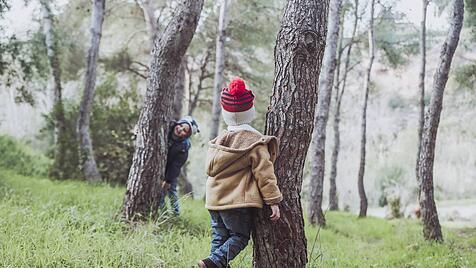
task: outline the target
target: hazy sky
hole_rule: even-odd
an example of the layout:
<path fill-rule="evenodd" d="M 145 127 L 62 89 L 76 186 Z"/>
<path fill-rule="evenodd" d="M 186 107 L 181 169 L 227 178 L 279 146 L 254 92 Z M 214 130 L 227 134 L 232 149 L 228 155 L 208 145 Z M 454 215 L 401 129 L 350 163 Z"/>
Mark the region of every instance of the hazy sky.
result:
<path fill-rule="evenodd" d="M 25 7 L 22 1 L 17 0 L 13 2 L 11 11 L 6 14 L 6 21 L 2 24 L 7 26 L 6 29 L 9 34 L 13 32 L 20 36 L 33 27 L 31 18 L 38 17 L 39 7 L 36 1 L 31 1 L 29 5 Z M 421 9 L 422 1 L 410 0 L 399 0 L 396 7 L 396 10 L 402 12 L 407 15 L 408 20 L 415 25 L 419 25 L 421 18 Z M 446 16 L 437 17 L 436 7 L 430 3 L 427 14 L 427 27 L 436 30 L 443 30 L 448 27 L 448 24 Z M 70 0 L 55 0 L 61 7 Z"/>

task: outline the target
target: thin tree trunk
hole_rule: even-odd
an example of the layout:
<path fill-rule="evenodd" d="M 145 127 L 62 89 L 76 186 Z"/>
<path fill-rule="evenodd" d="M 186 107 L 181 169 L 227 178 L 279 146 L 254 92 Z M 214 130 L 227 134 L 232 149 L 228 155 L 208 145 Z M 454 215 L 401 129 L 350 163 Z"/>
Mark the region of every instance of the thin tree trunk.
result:
<path fill-rule="evenodd" d="M 64 110 L 62 98 L 61 71 L 57 48 L 57 43 L 54 35 L 52 13 L 47 1 L 43 0 L 40 2 L 43 19 L 43 27 L 45 38 L 45 43 L 47 50 L 47 54 L 50 64 L 54 81 L 54 101 L 53 108 L 54 130 L 54 144 L 55 148 L 54 153 L 54 162 L 51 171 L 51 176 L 63 179 L 67 177 L 64 166 L 66 149 L 66 136 L 65 138 L 66 128 Z"/>
<path fill-rule="evenodd" d="M 95 90 L 97 62 L 104 18 L 105 4 L 105 0 L 94 0 L 93 4 L 91 26 L 91 45 L 88 52 L 87 59 L 87 63 L 85 79 L 85 85 L 79 112 L 78 127 L 78 134 L 80 146 L 80 163 L 86 180 L 92 182 L 101 181 L 101 176 L 97 167 L 94 155 L 92 143 L 90 136 L 89 123 L 90 125 L 90 117 Z"/>
<path fill-rule="evenodd" d="M 206 68 L 210 60 L 211 53 L 211 49 L 212 48 L 208 47 L 205 53 L 205 55 L 202 62 L 200 66 L 200 73 L 198 79 L 197 89 L 194 94 L 192 94 L 191 87 L 191 78 L 192 76 L 190 72 L 189 87 L 189 98 L 188 113 L 189 115 L 193 115 L 193 113 L 198 104 L 198 99 L 199 101 L 200 94 L 203 89 L 203 82 L 207 77 L 211 77 L 211 75 L 207 75 L 206 70 Z"/>
<path fill-rule="evenodd" d="M 418 174 L 419 166 L 419 157 L 421 150 L 421 145 L 422 135 L 424 124 L 424 118 L 425 104 L 424 100 L 425 94 L 425 83 L 426 61 L 426 18 L 427 12 L 428 0 L 422 0 L 423 7 L 422 10 L 421 33 L 420 38 L 420 43 L 421 63 L 419 77 L 419 111 L 418 134 L 417 153 L 415 171 L 418 184 L 418 188 L 420 191 L 420 179 Z M 419 199 L 420 194 L 418 194 Z"/>
<path fill-rule="evenodd" d="M 220 123 L 221 107 L 220 102 L 220 97 L 223 81 L 223 75 L 225 59 L 225 53 L 226 25 L 226 19 L 228 12 L 228 0 L 222 0 L 220 12 L 217 37 L 216 42 L 216 47 L 215 70 L 213 96 L 212 115 L 211 130 L 209 140 L 215 138 L 218 134 L 219 127 Z"/>
<path fill-rule="evenodd" d="M 366 75 L 364 87 L 365 91 L 362 111 L 361 132 L 360 162 L 359 166 L 358 179 L 358 189 L 360 200 L 360 208 L 359 217 L 366 217 L 368 204 L 364 184 L 364 179 L 366 159 L 366 132 L 367 114 L 368 98 L 371 80 L 371 73 L 374 57 L 374 12 L 375 0 L 371 1 L 370 13 L 369 28 L 368 32 L 369 44 L 369 61 L 368 66 L 366 71 Z"/>
<path fill-rule="evenodd" d="M 317 223 L 323 227 L 327 224 L 325 218 L 322 208 L 323 186 L 325 166 L 325 152 L 326 130 L 327 123 L 332 92 L 334 74 L 336 65 L 336 52 L 339 39 L 340 16 L 342 5 L 342 0 L 333 0 L 330 5 L 326 46 L 323 62 L 323 70 L 320 75 L 319 84 L 318 102 L 316 109 L 316 116 L 314 124 L 314 131 L 312 137 L 311 150 L 312 154 L 311 167 L 311 197 L 309 209 L 309 221 L 313 224 Z"/>
<path fill-rule="evenodd" d="M 183 103 L 185 96 L 185 67 L 187 63 L 186 60 L 186 56 L 184 56 L 175 79 L 174 90 L 173 112 L 173 119 L 178 120 L 182 117 Z"/>
<path fill-rule="evenodd" d="M 154 46 L 154 42 L 158 34 L 158 26 L 157 21 L 154 15 L 155 10 L 154 9 L 151 1 L 149 0 L 136 0 L 137 3 L 142 10 L 143 11 L 144 19 L 146 24 L 146 28 L 148 33 L 150 45 L 151 50 Z"/>
<path fill-rule="evenodd" d="M 422 146 L 420 156 L 419 176 L 421 181 L 420 200 L 421 213 L 423 221 L 423 232 L 425 239 L 441 242 L 443 238 L 439 221 L 434 197 L 433 176 L 433 170 L 436 140 L 437 134 L 443 102 L 444 90 L 447 82 L 453 56 L 458 44 L 461 30 L 463 22 L 464 6 L 463 0 L 453 0 L 453 10 L 451 24 L 449 31 L 440 53 L 440 59 L 437 71 L 434 77 L 433 90 L 429 106 L 425 116 L 425 121 L 422 139 Z"/>
<path fill-rule="evenodd" d="M 189 162 L 187 161 L 182 168 L 179 177 L 178 182 L 179 190 L 182 195 L 190 195 L 193 199 L 193 187 L 189 180 L 188 179 L 188 171 L 187 173 Z"/>
<path fill-rule="evenodd" d="M 182 116 L 183 104 L 185 97 L 185 71 L 187 63 L 187 58 L 188 57 L 184 56 L 180 65 L 179 70 L 177 74 L 174 89 L 173 117 L 175 120 L 179 120 Z M 193 190 L 192 184 L 189 181 L 187 175 L 188 163 L 187 161 L 181 169 L 178 179 L 179 190 L 181 194 L 192 194 Z"/>
<path fill-rule="evenodd" d="M 190 43 L 195 32 L 203 5 L 203 0 L 187 0 L 180 2 L 170 22 L 161 36 L 156 39 L 151 60 L 146 95 L 137 126 L 136 147 L 131 168 L 129 174 L 125 196 L 123 214 L 126 220 L 136 220 L 143 219 L 149 216 L 156 217 L 158 209 L 160 194 L 159 180 L 164 177 L 167 152 L 167 136 L 169 128 L 169 121 L 172 115 L 172 107 L 174 94 L 173 90 L 175 79 L 181 61 Z"/>
<path fill-rule="evenodd" d="M 312 134 L 315 110 L 307 108 L 317 106 L 317 83 L 324 51 L 327 27 L 328 1 L 294 0 L 289 0 L 285 8 L 280 30 L 277 37 L 275 49 L 275 76 L 270 104 L 266 118 L 266 134 L 278 137 L 280 141 L 280 153 L 275 163 L 275 171 L 284 200 L 280 206 L 281 210 L 281 219 L 275 223 L 271 223 L 269 218 L 270 212 L 269 206 L 259 211 L 255 221 L 253 234 L 254 248 L 254 267 L 264 268 L 269 267 L 305 267 L 307 262 L 307 243 L 304 231 L 304 223 L 300 198 L 303 169 L 305 160 Z"/>
<path fill-rule="evenodd" d="M 349 41 L 348 47 L 346 55 L 346 60 L 344 66 L 344 70 L 342 82 L 342 87 L 340 90 L 339 87 L 340 83 L 337 81 L 335 90 L 335 101 L 334 120 L 333 124 L 334 134 L 334 144 L 331 161 L 330 184 L 330 203 L 329 210 L 338 210 L 338 202 L 336 186 L 337 170 L 337 166 L 340 147 L 340 111 L 343 96 L 345 92 L 347 77 L 349 70 L 350 58 L 352 47 L 355 41 L 355 37 L 358 24 L 358 0 L 355 0 L 354 5 L 354 20 L 352 33 L 351 38 Z M 339 75 L 336 76 L 339 81 Z"/>

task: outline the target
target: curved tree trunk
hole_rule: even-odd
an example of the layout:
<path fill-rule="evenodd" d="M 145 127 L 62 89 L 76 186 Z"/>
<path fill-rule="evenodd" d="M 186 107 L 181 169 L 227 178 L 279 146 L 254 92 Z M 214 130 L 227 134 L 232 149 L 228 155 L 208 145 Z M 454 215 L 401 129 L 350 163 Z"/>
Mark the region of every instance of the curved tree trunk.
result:
<path fill-rule="evenodd" d="M 419 157 L 421 150 L 421 145 L 422 135 L 424 124 L 424 118 L 425 104 L 424 100 L 425 94 L 425 83 L 426 61 L 426 20 L 428 1 L 430 0 L 422 0 L 423 7 L 422 10 L 421 33 L 420 38 L 421 68 L 420 66 L 419 80 L 419 113 L 418 132 L 417 153 L 415 169 L 418 186 L 418 192 L 420 189 L 420 179 L 418 174 L 419 166 Z M 418 194 L 419 199 L 420 194 Z"/>
<path fill-rule="evenodd" d="M 217 37 L 216 42 L 215 73 L 214 80 L 212 114 L 211 130 L 209 140 L 214 139 L 218 134 L 220 122 L 221 109 L 220 98 L 223 81 L 223 77 L 224 65 L 225 61 L 224 54 L 226 34 L 226 19 L 228 11 L 228 0 L 222 0 L 220 12 Z"/>
<path fill-rule="evenodd" d="M 93 150 L 89 127 L 90 123 L 90 117 L 95 89 L 97 60 L 99 52 L 99 48 L 102 32 L 102 27 L 104 19 L 105 4 L 105 0 L 94 0 L 93 5 L 91 25 L 91 45 L 88 51 L 85 80 L 85 86 L 80 107 L 78 123 L 78 134 L 80 146 L 80 163 L 85 179 L 91 182 L 100 181 L 101 177 L 97 167 L 94 155 Z"/>
<path fill-rule="evenodd" d="M 442 107 L 444 90 L 447 82 L 453 56 L 459 41 L 459 38 L 463 22 L 464 6 L 463 0 L 453 0 L 453 10 L 451 24 L 449 31 L 440 53 L 440 59 L 437 71 L 434 77 L 433 88 L 430 104 L 425 116 L 425 122 L 422 139 L 422 146 L 420 156 L 419 176 L 421 181 L 420 200 L 421 213 L 423 222 L 423 231 L 425 239 L 442 242 L 443 238 L 434 199 L 433 174 L 433 170 L 436 140 Z"/>
<path fill-rule="evenodd" d="M 355 40 L 355 37 L 358 24 L 358 0 L 355 0 L 354 5 L 354 20 L 352 33 L 351 38 L 349 41 L 344 68 L 342 83 L 342 87 L 343 88 L 339 89 L 340 82 L 336 82 L 337 87 L 335 89 L 335 101 L 334 120 L 333 124 L 334 134 L 334 145 L 331 160 L 330 183 L 330 196 L 329 200 L 330 204 L 329 209 L 332 210 L 338 210 L 338 202 L 336 186 L 337 170 L 337 166 L 340 147 L 340 111 L 343 96 L 345 92 L 347 77 L 349 70 L 351 50 Z M 336 78 L 339 79 L 339 76 Z"/>
<path fill-rule="evenodd" d="M 331 1 L 328 22 L 328 26 L 326 46 L 323 62 L 323 68 L 320 75 L 319 84 L 318 103 L 316 109 L 316 116 L 314 124 L 314 131 L 312 137 L 311 150 L 312 154 L 311 167 L 311 198 L 309 208 L 309 220 L 311 224 L 318 224 L 324 227 L 326 223 L 324 214 L 322 210 L 323 187 L 325 166 L 325 152 L 326 130 L 327 123 L 332 92 L 334 74 L 336 65 L 336 56 L 337 44 L 339 41 L 340 16 L 342 4 L 342 0 Z"/>
<path fill-rule="evenodd" d="M 317 102 L 317 83 L 322 60 L 324 53 L 327 23 L 328 1 L 296 0 L 288 0 L 275 46 L 275 78 L 273 84 L 273 94 L 271 98 L 266 123 L 266 134 L 278 137 L 280 141 L 280 152 L 275 164 L 275 171 L 284 199 L 281 205 L 281 219 L 275 223 L 271 223 L 269 218 L 270 212 L 269 206 L 259 211 L 255 221 L 253 234 L 254 248 L 254 267 L 264 268 L 269 267 L 305 267 L 307 262 L 307 243 L 304 232 L 304 225 L 300 195 L 302 184 L 302 174 L 306 155 L 312 134 L 315 110 L 308 107 L 315 107 Z"/>
<path fill-rule="evenodd" d="M 124 219 L 131 220 L 143 219 L 149 216 L 156 217 L 161 193 L 159 185 L 159 179 L 164 177 L 167 152 L 167 145 L 168 123 L 172 115 L 172 106 L 174 94 L 173 90 L 175 79 L 181 61 L 191 41 L 197 26 L 204 0 L 186 0 L 179 3 L 174 16 L 162 35 L 155 40 L 148 81 L 146 95 L 137 126 L 136 147 L 128 179 L 123 211 Z"/>
<path fill-rule="evenodd" d="M 368 32 L 369 44 L 369 61 L 368 66 L 366 71 L 365 86 L 364 85 L 365 90 L 363 106 L 362 110 L 361 133 L 360 161 L 359 167 L 358 180 L 358 189 L 360 200 L 360 208 L 359 217 L 366 217 L 368 204 L 364 185 L 364 179 L 366 159 L 366 132 L 367 108 L 369 91 L 370 87 L 371 77 L 371 73 L 374 57 L 374 12 L 375 0 L 371 1 L 370 13 L 369 28 Z"/>
<path fill-rule="evenodd" d="M 54 81 L 54 102 L 53 107 L 54 129 L 54 144 L 55 148 L 54 153 L 54 162 L 51 171 L 51 176 L 63 179 L 69 175 L 65 173 L 64 163 L 65 165 L 66 141 L 66 136 L 65 138 L 66 128 L 64 110 L 62 98 L 61 71 L 57 48 L 57 43 L 54 35 L 52 13 L 48 1 L 43 0 L 40 1 L 43 20 L 43 29 L 45 36 L 45 42 L 47 50 L 47 54 L 50 64 Z"/>

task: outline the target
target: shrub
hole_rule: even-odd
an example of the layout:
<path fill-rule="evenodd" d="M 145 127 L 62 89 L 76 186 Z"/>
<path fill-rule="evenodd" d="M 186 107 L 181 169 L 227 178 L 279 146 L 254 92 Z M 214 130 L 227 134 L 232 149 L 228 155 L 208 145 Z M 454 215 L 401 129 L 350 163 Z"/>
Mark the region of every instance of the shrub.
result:
<path fill-rule="evenodd" d="M 0 168 L 13 170 L 23 175 L 33 175 L 46 176 L 48 172 L 49 168 L 51 164 L 51 160 L 46 157 L 36 153 L 27 148 L 25 145 L 17 141 L 10 137 L 6 136 L 0 136 Z"/>
<path fill-rule="evenodd" d="M 111 75 L 97 86 L 96 92 L 93 103 L 93 107 L 90 125 L 90 131 L 96 163 L 104 181 L 114 184 L 125 184 L 131 164 L 134 150 L 134 145 L 132 137 L 132 131 L 139 116 L 139 96 L 135 88 L 124 90 L 118 90 L 117 82 L 115 77 Z M 69 102 L 65 102 L 65 117 L 67 129 L 67 150 L 65 159 L 64 172 L 70 178 L 82 178 L 83 176 L 79 168 L 79 162 L 78 143 L 76 131 L 76 125 L 79 108 L 77 103 Z M 47 115 L 47 124 L 43 131 L 46 137 L 52 137 L 54 126 L 51 119 L 51 115 Z M 50 155 L 52 156 L 54 147 L 50 149 Z"/>

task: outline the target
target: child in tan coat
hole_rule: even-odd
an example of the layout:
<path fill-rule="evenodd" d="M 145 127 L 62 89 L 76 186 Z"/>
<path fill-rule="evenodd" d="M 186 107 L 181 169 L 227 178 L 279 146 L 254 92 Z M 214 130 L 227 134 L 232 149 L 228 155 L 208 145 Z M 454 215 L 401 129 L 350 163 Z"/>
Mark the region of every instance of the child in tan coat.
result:
<path fill-rule="evenodd" d="M 254 97 L 251 91 L 247 90 L 244 81 L 239 78 L 235 78 L 229 84 L 228 88 L 224 88 L 221 95 L 222 114 L 225 122 L 228 126 L 227 130 L 210 142 L 207 157 L 207 171 L 208 177 L 206 185 L 206 207 L 210 213 L 212 230 L 211 253 L 206 259 L 199 261 L 199 268 L 223 268 L 228 267 L 229 262 L 237 256 L 239 252 L 245 248 L 249 240 L 253 215 L 253 211 L 257 208 L 262 208 L 263 204 L 270 205 L 272 212 L 270 219 L 275 222 L 281 217 L 278 204 L 282 199 L 282 195 L 278 187 L 273 164 L 276 158 L 278 149 L 278 142 L 276 137 L 263 135 L 248 124 L 253 120 L 255 113 L 253 103 Z"/>

